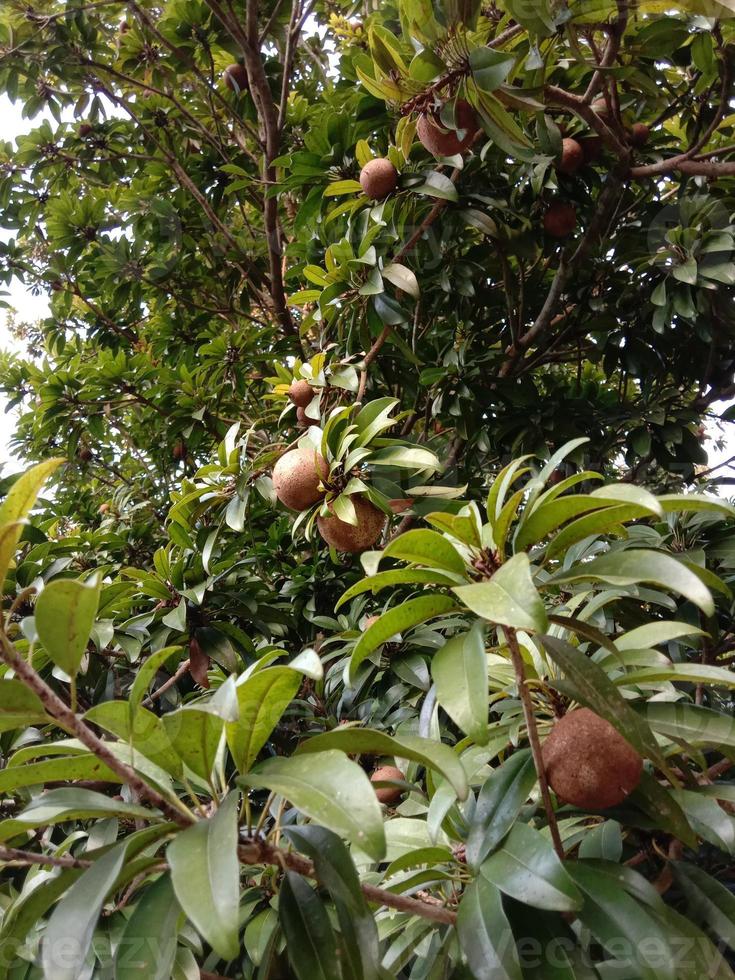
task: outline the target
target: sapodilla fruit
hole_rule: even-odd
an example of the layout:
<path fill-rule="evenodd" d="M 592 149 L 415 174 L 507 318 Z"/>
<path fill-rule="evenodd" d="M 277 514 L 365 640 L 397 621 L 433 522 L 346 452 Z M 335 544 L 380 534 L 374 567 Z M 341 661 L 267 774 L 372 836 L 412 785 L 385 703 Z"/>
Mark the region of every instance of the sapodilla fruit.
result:
<path fill-rule="evenodd" d="M 392 780 L 404 782 L 404 775 L 396 766 L 382 766 L 374 771 L 370 778 L 372 783 Z M 397 786 L 387 786 L 383 787 L 376 787 L 375 792 L 377 798 L 379 802 L 387 805 L 395 804 L 403 794 L 403 790 Z"/>
<path fill-rule="evenodd" d="M 302 428 L 307 428 L 312 426 L 319 425 L 319 420 L 307 416 L 305 408 L 301 407 L 297 407 L 296 413 L 297 425 Z"/>
<path fill-rule="evenodd" d="M 248 89 L 248 76 L 245 67 L 239 63 L 233 63 L 224 70 L 223 76 L 227 87 L 239 94 Z"/>
<path fill-rule="evenodd" d="M 630 141 L 634 147 L 641 148 L 646 145 L 650 136 L 650 128 L 645 123 L 637 122 L 631 127 L 630 134 Z"/>
<path fill-rule="evenodd" d="M 288 396 L 293 403 L 298 407 L 303 408 L 307 407 L 313 399 L 315 392 L 314 388 L 305 380 L 298 379 L 293 381 L 288 390 Z"/>
<path fill-rule="evenodd" d="M 606 101 L 604 98 L 600 98 L 591 103 L 590 108 L 606 122 L 610 119 L 610 111 Z"/>
<path fill-rule="evenodd" d="M 317 527 L 323 539 L 338 551 L 352 553 L 362 552 L 372 546 L 378 539 L 385 525 L 386 516 L 368 500 L 363 497 L 353 495 L 352 499 L 358 523 L 353 525 L 341 520 L 333 513 L 331 504 L 328 505 L 330 512 L 328 516 L 317 516 Z"/>
<path fill-rule="evenodd" d="M 557 722 L 542 748 L 543 763 L 549 783 L 561 800 L 585 810 L 605 809 L 621 803 L 637 786 L 641 778 L 643 763 L 642 758 L 613 726 L 590 709 L 580 708 L 569 713 Z"/>
<path fill-rule="evenodd" d="M 572 175 L 576 173 L 585 162 L 585 158 L 583 148 L 577 140 L 570 138 L 564 138 L 562 141 L 562 148 L 560 156 L 556 164 L 556 169 L 560 172 L 566 175 Z"/>
<path fill-rule="evenodd" d="M 455 104 L 455 122 L 457 129 L 465 132 L 460 140 L 458 132 L 454 130 L 446 131 L 438 118 L 435 114 L 423 114 L 419 117 L 417 127 L 417 134 L 424 147 L 437 157 L 451 156 L 460 153 L 464 153 L 472 144 L 478 131 L 477 118 L 474 110 L 468 102 L 460 99 Z"/>
<path fill-rule="evenodd" d="M 601 137 L 596 135 L 592 136 L 586 136 L 579 139 L 578 142 L 582 149 L 584 158 L 586 164 L 591 164 L 599 161 L 603 153 L 603 143 Z"/>
<path fill-rule="evenodd" d="M 557 201 L 552 203 L 544 215 L 543 222 L 544 229 L 549 236 L 556 238 L 563 238 L 572 233 L 576 226 L 577 221 L 576 214 L 576 209 L 573 204 L 563 201 Z"/>
<path fill-rule="evenodd" d="M 311 447 L 301 447 L 285 453 L 275 464 L 272 476 L 274 490 L 278 499 L 288 508 L 299 511 L 305 510 L 317 502 L 324 493 L 320 488 L 320 482 L 327 478 L 329 470 L 325 459 Z"/>
<path fill-rule="evenodd" d="M 367 197 L 373 200 L 380 200 L 386 197 L 396 189 L 398 181 L 398 172 L 390 160 L 385 158 L 376 158 L 365 164 L 360 173 L 359 181 L 363 191 Z"/>

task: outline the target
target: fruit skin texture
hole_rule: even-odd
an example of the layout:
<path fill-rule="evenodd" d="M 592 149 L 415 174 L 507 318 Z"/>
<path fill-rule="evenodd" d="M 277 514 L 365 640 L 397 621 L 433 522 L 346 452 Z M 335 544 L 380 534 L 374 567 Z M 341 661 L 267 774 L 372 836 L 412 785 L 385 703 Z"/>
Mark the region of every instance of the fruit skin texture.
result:
<path fill-rule="evenodd" d="M 389 786 L 376 788 L 375 791 L 376 797 L 380 803 L 390 805 L 396 803 L 400 798 L 403 792 L 402 788 Z M 370 778 L 372 782 L 380 781 L 395 780 L 404 781 L 404 775 L 399 769 L 393 766 L 384 766 L 375 770 Z"/>
<path fill-rule="evenodd" d="M 296 412 L 297 424 L 299 428 L 307 428 L 315 425 L 319 425 L 319 420 L 310 417 L 306 415 L 306 410 L 302 407 L 298 407 Z"/>
<path fill-rule="evenodd" d="M 324 540 L 338 551 L 352 553 L 362 552 L 376 543 L 386 522 L 386 516 L 367 499 L 353 495 L 352 500 L 357 516 L 357 525 L 348 524 L 332 513 L 325 517 L 320 515 L 317 519 L 318 530 Z"/>
<path fill-rule="evenodd" d="M 231 89 L 239 94 L 248 89 L 248 79 L 247 72 L 244 66 L 238 63 L 233 63 L 226 68 L 223 74 L 226 85 Z"/>
<path fill-rule="evenodd" d="M 362 169 L 360 173 L 359 181 L 366 196 L 373 200 L 379 200 L 385 198 L 396 189 L 398 181 L 398 173 L 391 161 L 385 158 L 377 158 L 368 162 Z"/>
<path fill-rule="evenodd" d="M 460 139 L 457 132 L 453 130 L 445 132 L 436 116 L 422 114 L 419 118 L 417 126 L 417 134 L 424 147 L 437 157 L 450 156 L 460 153 L 464 153 L 472 144 L 478 131 L 477 119 L 474 110 L 470 104 L 464 100 L 458 100 L 455 107 L 455 121 L 458 128 L 465 131 L 464 137 Z"/>
<path fill-rule="evenodd" d="M 329 469 L 323 457 L 310 447 L 302 447 L 285 453 L 275 464 L 272 475 L 274 490 L 280 502 L 292 510 L 302 511 L 314 504 L 322 497 L 323 491 L 319 489 L 320 480 L 327 478 Z"/>
<path fill-rule="evenodd" d="M 78 134 L 80 138 L 84 138 L 90 135 L 93 131 L 93 126 L 88 123 L 83 123 L 79 125 Z"/>
<path fill-rule="evenodd" d="M 589 709 L 581 708 L 568 713 L 557 723 L 541 749 L 548 782 L 561 800 L 585 810 L 605 809 L 621 803 L 636 787 L 640 781 L 643 764 L 642 758 L 613 726 Z"/>
<path fill-rule="evenodd" d="M 633 146 L 637 148 L 642 148 L 648 141 L 650 134 L 650 129 L 645 123 L 637 122 L 631 127 L 630 134 L 630 140 Z"/>
<path fill-rule="evenodd" d="M 576 173 L 585 162 L 585 157 L 583 149 L 578 141 L 569 137 L 562 140 L 562 149 L 560 157 L 556 165 L 556 169 L 560 172 L 567 175 L 572 175 Z"/>
<path fill-rule="evenodd" d="M 307 407 L 313 399 L 315 392 L 314 388 L 305 380 L 295 380 L 288 389 L 288 396 L 295 405 L 301 408 Z"/>
<path fill-rule="evenodd" d="M 610 119 L 610 114 L 605 98 L 600 98 L 591 103 L 590 108 L 606 122 Z"/>
<path fill-rule="evenodd" d="M 563 238 L 572 233 L 577 224 L 576 209 L 573 204 L 562 201 L 558 201 L 551 204 L 544 216 L 543 223 L 545 232 L 553 238 Z"/>

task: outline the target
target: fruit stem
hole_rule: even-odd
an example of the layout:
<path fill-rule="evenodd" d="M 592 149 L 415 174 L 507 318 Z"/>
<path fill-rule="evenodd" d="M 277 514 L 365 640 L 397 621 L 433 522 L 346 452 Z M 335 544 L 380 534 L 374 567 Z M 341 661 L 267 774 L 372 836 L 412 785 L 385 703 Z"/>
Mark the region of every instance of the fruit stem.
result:
<path fill-rule="evenodd" d="M 561 861 L 565 858 L 565 854 L 559 831 L 543 760 L 537 725 L 530 693 L 527 686 L 523 661 L 515 630 L 511 627 L 502 627 L 510 652 L 523 709 L 531 751 L 540 786 L 541 794 L 554 847 Z"/>

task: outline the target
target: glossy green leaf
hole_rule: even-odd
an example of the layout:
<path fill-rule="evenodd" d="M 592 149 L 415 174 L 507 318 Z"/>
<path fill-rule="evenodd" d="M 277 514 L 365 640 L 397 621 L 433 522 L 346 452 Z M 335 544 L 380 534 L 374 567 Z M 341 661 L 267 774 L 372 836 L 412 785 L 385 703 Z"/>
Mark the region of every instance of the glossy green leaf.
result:
<path fill-rule="evenodd" d="M 488 777 L 481 788 L 470 824 L 466 844 L 467 863 L 474 869 L 478 869 L 485 859 L 500 843 L 515 823 L 521 808 L 527 801 L 537 781 L 536 772 L 529 749 L 516 752 Z"/>
<path fill-rule="evenodd" d="M 485 92 L 493 92 L 503 84 L 513 66 L 515 59 L 515 55 L 485 47 L 479 47 L 471 49 L 469 61 L 473 79 L 478 88 Z"/>
<path fill-rule="evenodd" d="M 35 610 L 35 624 L 39 638 L 52 661 L 70 676 L 76 675 L 87 646 L 96 616 L 101 588 L 101 578 L 86 581 L 67 579 L 57 579 L 47 584 L 37 599 Z"/>
<path fill-rule="evenodd" d="M 545 608 L 532 579 L 528 557 L 523 552 L 514 556 L 497 570 L 490 580 L 466 586 L 455 587 L 453 591 L 472 612 L 493 623 L 528 631 L 543 632 L 548 625 Z"/>
<path fill-rule="evenodd" d="M 342 727 L 304 740 L 297 750 L 296 756 L 314 752 L 322 752 L 328 749 L 337 749 L 348 754 L 361 755 L 391 756 L 417 762 L 440 773 L 452 786 L 459 799 L 465 799 L 468 792 L 467 777 L 458 755 L 453 749 L 439 741 L 401 733 L 393 737 L 379 730 L 354 727 Z"/>
<path fill-rule="evenodd" d="M 696 836 L 683 810 L 670 790 L 661 784 L 656 777 L 644 769 L 638 786 L 628 798 L 627 802 L 632 803 L 649 816 L 659 827 L 680 840 L 689 847 L 693 848 L 697 846 Z"/>
<path fill-rule="evenodd" d="M 237 852 L 238 836 L 237 820 L 238 794 L 233 791 L 220 805 L 213 817 L 200 821 L 177 834 L 167 849 L 167 858 L 170 868 L 172 885 L 179 904 L 201 935 L 224 960 L 235 959 L 239 951 L 239 864 Z"/>
<path fill-rule="evenodd" d="M 16 679 L 2 678 L 0 682 L 0 732 L 10 731 L 21 726 L 40 725 L 49 720 L 45 714 L 42 703 L 34 693 L 20 681 Z"/>
<path fill-rule="evenodd" d="M 499 848 L 482 863 L 480 873 L 494 884 L 502 892 L 527 905 L 546 910 L 571 912 L 580 909 L 583 903 L 581 894 L 565 870 L 550 841 L 532 828 L 517 821 Z"/>
<path fill-rule="evenodd" d="M 286 941 L 286 948 L 293 971 L 299 980 L 341 980 L 335 935 L 323 904 L 311 885 L 301 875 L 287 871 L 280 886 L 278 911 Z"/>
<path fill-rule="evenodd" d="M 243 773 L 249 770 L 289 704 L 296 695 L 302 680 L 300 672 L 286 666 L 274 666 L 258 671 L 236 686 L 239 715 L 238 721 L 226 723 L 225 730 L 227 743 L 238 771 Z"/>
<path fill-rule="evenodd" d="M 727 746 L 735 748 L 735 720 L 730 716 L 712 709 L 682 701 L 669 702 L 659 701 L 650 701 L 641 707 L 641 712 L 652 729 L 656 732 L 691 745 L 704 745 Z"/>
<path fill-rule="evenodd" d="M 681 861 L 673 861 L 672 865 L 677 880 L 686 899 L 688 915 L 712 932 L 716 939 L 724 941 L 731 949 L 735 950 L 735 896 L 728 888 L 697 865 Z"/>
<path fill-rule="evenodd" d="M 450 585 L 455 584 L 455 578 L 443 573 L 415 568 L 397 568 L 375 574 L 364 579 L 347 589 L 340 598 L 335 607 L 335 611 L 356 596 L 370 590 L 374 596 L 380 590 L 392 585 L 409 584 L 427 584 Z"/>
<path fill-rule="evenodd" d="M 126 925 L 115 955 L 115 980 L 170 980 L 176 952 L 179 920 L 182 912 L 175 896 L 169 875 L 163 874 L 152 884 L 147 885 L 131 916 Z"/>
<path fill-rule="evenodd" d="M 203 710 L 195 705 L 184 707 L 163 715 L 163 726 L 171 744 L 182 761 L 195 773 L 204 780 L 208 780 L 213 770 L 223 728 L 223 719 L 212 711 Z"/>
<path fill-rule="evenodd" d="M 457 635 L 446 641 L 443 647 L 435 653 L 431 661 L 431 672 L 438 702 L 458 727 L 476 743 L 485 744 L 488 738 L 488 675 L 485 648 L 484 629 L 480 623 L 467 632 Z"/>
<path fill-rule="evenodd" d="M 25 472 L 14 482 L 0 508 L 0 587 L 4 581 L 11 561 L 23 531 L 25 520 L 33 507 L 44 484 L 51 475 L 65 460 L 56 458 L 40 463 Z"/>
<path fill-rule="evenodd" d="M 443 536 L 434 531 L 426 529 L 406 531 L 387 544 L 383 551 L 383 558 L 391 557 L 423 566 L 454 573 L 466 578 L 466 568 L 465 561 L 453 544 Z"/>
<path fill-rule="evenodd" d="M 481 876 L 469 883 L 462 896 L 458 912 L 456 926 L 462 955 L 468 965 L 474 980 L 522 980 L 522 973 L 510 925 L 503 907 L 500 892 L 487 878 Z"/>
<path fill-rule="evenodd" d="M 240 777 L 238 782 L 245 786 L 264 787 L 285 797 L 302 813 L 319 824 L 346 838 L 376 861 L 381 860 L 385 853 L 386 843 L 381 811 L 373 788 L 364 770 L 336 749 L 291 757 L 275 757 L 264 761 L 253 771 Z"/>

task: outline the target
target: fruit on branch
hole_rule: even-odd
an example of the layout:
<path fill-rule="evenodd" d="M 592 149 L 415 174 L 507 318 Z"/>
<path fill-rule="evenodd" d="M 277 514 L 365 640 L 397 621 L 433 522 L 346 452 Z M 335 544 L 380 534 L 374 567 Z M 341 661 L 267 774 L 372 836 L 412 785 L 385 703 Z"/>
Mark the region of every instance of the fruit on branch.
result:
<path fill-rule="evenodd" d="M 378 614 L 374 614 L 365 618 L 363 625 L 363 629 L 366 630 L 368 629 L 378 621 L 380 617 Z"/>
<path fill-rule="evenodd" d="M 586 810 L 606 809 L 621 803 L 637 786 L 641 777 L 643 762 L 641 757 L 618 731 L 604 719 L 589 709 L 580 708 L 567 714 L 557 722 L 542 748 L 543 763 L 549 783 L 560 800 Z"/>
<path fill-rule="evenodd" d="M 315 394 L 314 388 L 305 380 L 295 380 L 288 389 L 288 396 L 295 405 L 301 408 L 307 407 L 312 400 Z"/>
<path fill-rule="evenodd" d="M 650 135 L 650 127 L 644 123 L 637 122 L 631 127 L 629 135 L 631 144 L 637 148 L 642 148 L 648 142 Z"/>
<path fill-rule="evenodd" d="M 581 137 L 578 142 L 582 149 L 585 163 L 589 165 L 599 161 L 603 153 L 603 142 L 600 136 L 599 135 Z"/>
<path fill-rule="evenodd" d="M 387 781 L 404 781 L 404 775 L 396 766 L 382 766 L 374 771 L 370 778 L 372 783 Z M 375 793 L 379 802 L 388 805 L 396 803 L 400 798 L 403 792 L 401 788 L 397 786 L 375 787 Z"/>
<path fill-rule="evenodd" d="M 319 515 L 317 519 L 318 530 L 324 540 L 338 551 L 352 553 L 362 552 L 376 543 L 382 532 L 386 522 L 386 516 L 366 498 L 354 495 L 351 498 L 356 512 L 357 524 L 353 525 L 342 520 L 334 514 L 332 503 L 328 505 L 330 512 L 327 516 Z"/>
<path fill-rule="evenodd" d="M 320 482 L 328 477 L 329 469 L 323 457 L 313 447 L 301 447 L 285 453 L 275 464 L 272 475 L 274 490 L 279 501 L 291 509 L 299 511 L 305 510 L 317 502 L 322 496 L 324 491 L 320 487 Z"/>
<path fill-rule="evenodd" d="M 451 156 L 460 153 L 464 153 L 472 144 L 479 130 L 475 111 L 467 101 L 461 99 L 456 101 L 455 110 L 455 122 L 457 130 L 446 130 L 436 113 L 423 114 L 419 117 L 417 127 L 417 134 L 424 147 L 436 157 Z M 462 131 L 462 137 L 458 131 Z"/>
<path fill-rule="evenodd" d="M 606 124 L 610 122 L 611 116 L 610 110 L 606 101 L 604 98 L 600 98 L 592 102 L 590 107 Z"/>
<path fill-rule="evenodd" d="M 84 138 L 90 135 L 93 131 L 93 126 L 88 123 L 81 123 L 78 130 L 78 134 L 80 138 Z"/>
<path fill-rule="evenodd" d="M 91 448 L 86 445 L 80 445 L 77 449 L 76 454 L 78 459 L 82 462 L 89 462 L 92 458 L 93 454 Z"/>
<path fill-rule="evenodd" d="M 575 206 L 569 202 L 561 201 L 555 201 L 549 207 L 544 216 L 543 223 L 544 229 L 549 236 L 556 238 L 563 238 L 572 233 L 576 226 L 577 219 Z"/>
<path fill-rule="evenodd" d="M 246 69 L 242 64 L 234 63 L 228 66 L 224 71 L 223 76 L 227 87 L 239 94 L 248 89 L 248 78 Z"/>
<path fill-rule="evenodd" d="M 582 147 L 576 139 L 568 138 L 562 139 L 562 147 L 560 156 L 556 164 L 556 169 L 560 172 L 566 175 L 572 175 L 576 173 L 585 162 L 584 152 Z"/>
<path fill-rule="evenodd" d="M 307 428 L 315 425 L 319 425 L 319 420 L 307 416 L 305 408 L 301 407 L 297 407 L 296 413 L 297 425 L 301 428 Z"/>
<path fill-rule="evenodd" d="M 398 172 L 390 160 L 386 158 L 376 158 L 365 164 L 360 173 L 359 181 L 366 196 L 373 200 L 379 200 L 385 198 L 396 189 L 398 181 Z"/>
<path fill-rule="evenodd" d="M 173 459 L 178 462 L 185 460 L 187 455 L 187 447 L 185 441 L 179 437 L 173 445 L 172 453 Z"/>

